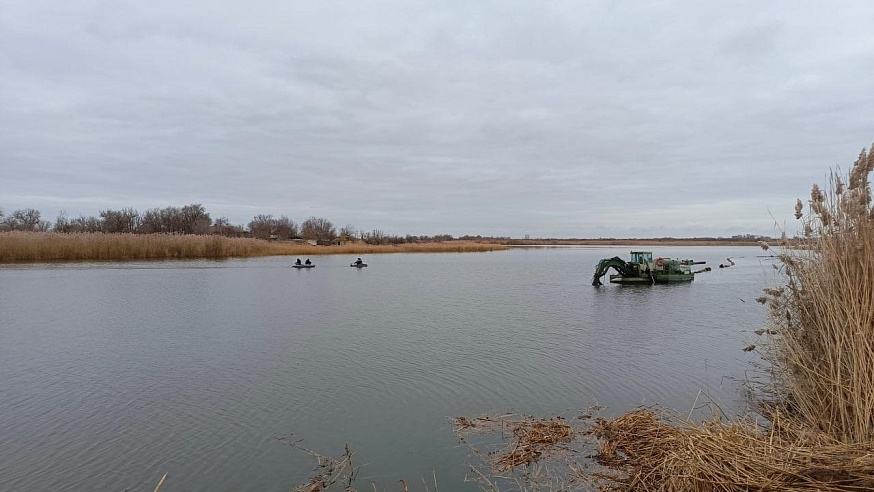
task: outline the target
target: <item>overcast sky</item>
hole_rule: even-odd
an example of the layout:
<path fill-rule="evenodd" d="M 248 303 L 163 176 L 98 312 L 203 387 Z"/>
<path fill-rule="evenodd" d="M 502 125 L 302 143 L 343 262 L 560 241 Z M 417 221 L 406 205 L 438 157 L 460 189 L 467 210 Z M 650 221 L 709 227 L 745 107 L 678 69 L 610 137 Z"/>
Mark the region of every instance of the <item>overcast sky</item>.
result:
<path fill-rule="evenodd" d="M 201 202 L 212 215 L 245 225 L 257 214 L 287 215 L 298 222 L 310 216 L 326 217 L 336 224 L 396 234 L 474 234 L 522 237 L 616 237 L 770 235 L 799 229 L 791 216 L 795 199 L 807 197 L 812 182 L 823 182 L 830 168 L 848 169 L 861 149 L 874 142 L 874 2 L 805 2 L 449 1 L 154 1 L 0 0 L 0 210 L 36 207 L 50 221 L 63 209 L 70 216 L 97 215 L 101 209 L 131 207 L 139 210 Z"/>

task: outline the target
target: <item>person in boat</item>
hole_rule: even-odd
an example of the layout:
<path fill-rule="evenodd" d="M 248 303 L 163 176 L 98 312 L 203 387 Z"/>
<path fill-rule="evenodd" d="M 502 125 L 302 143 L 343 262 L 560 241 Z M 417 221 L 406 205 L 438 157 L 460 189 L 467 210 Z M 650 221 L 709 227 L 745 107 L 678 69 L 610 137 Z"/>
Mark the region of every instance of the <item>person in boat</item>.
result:
<path fill-rule="evenodd" d="M 363 262 L 361 258 L 359 257 L 354 263 L 354 264 L 359 265 L 363 264 Z"/>
<path fill-rule="evenodd" d="M 301 262 L 300 258 L 297 258 L 296 263 L 295 261 L 295 265 L 301 265 Z"/>
<path fill-rule="evenodd" d="M 312 264 L 309 258 L 305 261 L 305 265 L 310 265 Z"/>

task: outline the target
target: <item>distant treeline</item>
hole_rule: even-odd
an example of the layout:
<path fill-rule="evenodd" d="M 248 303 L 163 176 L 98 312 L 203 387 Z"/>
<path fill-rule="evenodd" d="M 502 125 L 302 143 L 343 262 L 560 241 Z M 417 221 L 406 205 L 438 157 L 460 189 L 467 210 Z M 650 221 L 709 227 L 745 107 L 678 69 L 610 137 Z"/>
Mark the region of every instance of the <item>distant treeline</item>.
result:
<path fill-rule="evenodd" d="M 134 208 L 109 209 L 101 210 L 97 216 L 69 218 L 65 212 L 61 212 L 53 223 L 42 219 L 40 211 L 30 208 L 16 210 L 6 214 L 0 208 L 0 232 L 7 231 L 74 233 L 180 234 L 215 235 L 230 237 L 252 237 L 261 239 L 314 241 L 319 244 L 336 244 L 352 241 L 360 241 L 375 245 L 391 245 L 450 241 L 455 238 L 450 234 L 428 235 L 392 235 L 378 229 L 370 231 L 359 231 L 351 224 L 338 228 L 328 219 L 321 217 L 310 217 L 299 224 L 285 215 L 277 218 L 268 214 L 257 214 L 246 226 L 232 224 L 225 216 L 213 220 L 202 204 L 191 204 L 180 207 L 173 206 L 149 209 L 141 213 Z"/>

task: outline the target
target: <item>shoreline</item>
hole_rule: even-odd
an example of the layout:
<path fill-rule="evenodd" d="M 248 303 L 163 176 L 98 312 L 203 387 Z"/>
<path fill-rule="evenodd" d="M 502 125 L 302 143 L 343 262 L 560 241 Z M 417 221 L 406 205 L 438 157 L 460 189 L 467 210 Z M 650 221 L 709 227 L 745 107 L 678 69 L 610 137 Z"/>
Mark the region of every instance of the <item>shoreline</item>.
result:
<path fill-rule="evenodd" d="M 501 242 L 509 246 L 636 246 L 760 246 L 760 242 L 756 240 L 717 239 L 711 238 L 660 238 L 638 239 L 626 239 L 610 238 L 608 239 L 558 239 L 536 240 L 508 240 Z M 772 239 L 773 246 L 780 241 Z"/>
<path fill-rule="evenodd" d="M 70 234 L 47 232 L 2 232 L 0 236 L 0 264 L 31 262 L 160 260 L 173 259 L 218 259 L 272 256 L 299 256 L 413 253 L 457 253 L 498 251 L 521 247 L 600 246 L 652 247 L 663 246 L 759 246 L 759 242 L 751 240 L 719 240 L 710 238 L 620 239 L 557 239 L 535 240 L 493 239 L 458 239 L 444 242 L 408 243 L 393 245 L 378 245 L 355 242 L 338 245 L 316 245 L 287 241 L 268 241 L 251 238 L 231 238 L 213 235 L 131 234 L 79 233 Z"/>

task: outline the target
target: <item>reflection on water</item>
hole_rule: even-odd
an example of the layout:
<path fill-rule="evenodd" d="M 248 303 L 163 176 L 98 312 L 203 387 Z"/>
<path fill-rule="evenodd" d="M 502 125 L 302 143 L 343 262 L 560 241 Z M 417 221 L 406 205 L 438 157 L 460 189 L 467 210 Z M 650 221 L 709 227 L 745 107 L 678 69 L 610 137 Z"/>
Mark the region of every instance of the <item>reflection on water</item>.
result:
<path fill-rule="evenodd" d="M 206 490 L 286 490 L 307 476 L 314 465 L 309 457 L 277 442 L 275 437 L 291 435 L 324 454 L 339 454 L 347 442 L 363 465 L 361 479 L 390 487 L 402 478 L 415 483 L 436 473 L 442 489 L 477 490 L 464 482 L 466 451 L 456 445 L 447 417 L 507 410 L 539 414 L 579 409 L 592 402 L 607 406 L 609 415 L 651 402 L 688 412 L 701 389 L 719 400 L 723 410 L 740 409 L 735 384 L 755 356 L 741 351 L 765 317 L 764 309 L 753 301 L 767 280 L 767 262 L 756 248 L 661 248 L 657 255 L 706 260 L 712 267 L 732 256 L 737 266 L 698 275 L 693 283 L 662 286 L 590 286 L 594 266 L 599 258 L 628 255 L 628 248 L 565 247 L 472 254 L 374 255 L 366 258 L 368 269 L 349 269 L 349 257 L 318 257 L 315 270 L 291 269 L 292 259 L 279 257 L 249 260 L 0 266 L 0 490 L 152 490 L 165 471 L 170 473 L 161 491 Z"/>

